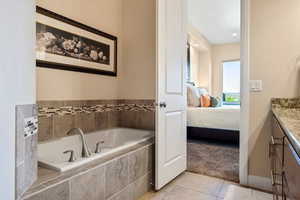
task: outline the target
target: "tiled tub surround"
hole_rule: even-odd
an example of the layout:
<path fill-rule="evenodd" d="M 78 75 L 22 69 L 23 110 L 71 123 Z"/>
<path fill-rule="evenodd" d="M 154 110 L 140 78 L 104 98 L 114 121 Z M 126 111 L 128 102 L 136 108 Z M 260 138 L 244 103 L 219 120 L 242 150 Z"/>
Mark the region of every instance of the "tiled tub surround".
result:
<path fill-rule="evenodd" d="M 133 129 L 123 128 L 115 128 L 111 129 L 103 130 L 93 132 L 85 135 L 85 139 L 87 146 L 91 153 L 91 156 L 87 158 L 81 158 L 82 145 L 82 141 L 80 135 L 74 135 L 62 138 L 62 139 L 46 142 L 38 144 L 38 156 L 39 166 L 41 166 L 58 171 L 64 172 L 80 166 L 93 161 L 94 160 L 102 158 L 116 152 L 121 151 L 130 147 L 148 140 L 154 136 L 154 131 Z M 62 153 L 69 150 L 74 151 L 75 160 L 69 163 L 70 155 Z M 99 146 L 99 152 L 95 153 L 97 146 L 97 142 Z"/>
<path fill-rule="evenodd" d="M 289 140 L 292 144 L 295 150 L 297 151 L 298 155 L 300 155 L 300 98 L 294 98 L 290 99 L 284 98 L 275 98 L 277 99 L 272 99 L 272 111 L 276 118 L 280 124 L 280 125 L 285 132 Z"/>
<path fill-rule="evenodd" d="M 152 175 L 154 152 L 154 138 L 149 139 L 141 142 L 88 163 L 65 172 L 59 172 L 41 167 L 38 168 L 38 179 L 30 189 L 22 196 L 21 200 L 108 200 L 115 200 L 119 199 L 126 200 L 133 200 L 137 199 L 150 189 L 150 185 L 153 181 Z M 75 127 L 81 128 L 86 133 L 92 133 L 101 130 L 108 130 L 120 127 L 150 130 L 154 130 L 155 124 L 155 112 L 154 100 L 89 100 L 87 101 L 38 101 L 38 107 L 39 129 L 38 136 L 38 140 L 40 144 L 66 137 L 67 131 Z"/>
<path fill-rule="evenodd" d="M 83 101 L 80 100 L 76 101 L 38 101 L 39 113 L 39 142 L 65 137 L 68 130 L 75 127 L 80 128 L 86 133 L 117 127 L 134 128 L 139 129 L 154 130 L 155 124 L 155 111 L 154 100 L 87 100 Z"/>
<path fill-rule="evenodd" d="M 151 184 L 153 181 L 152 175 L 154 155 L 154 151 L 153 138 L 141 143 L 105 158 L 101 159 L 79 168 L 74 169 L 64 173 L 57 172 L 43 168 L 39 168 L 39 179 L 31 189 L 23 196 L 23 200 L 109 200 L 136 200 L 151 189 Z"/>
<path fill-rule="evenodd" d="M 33 183 L 37 178 L 37 117 L 37 105 L 17 105 L 16 108 L 16 168 L 15 166 L 16 172 L 16 181 L 15 179 L 16 187 L 16 199 L 20 199 L 23 194 Z"/>

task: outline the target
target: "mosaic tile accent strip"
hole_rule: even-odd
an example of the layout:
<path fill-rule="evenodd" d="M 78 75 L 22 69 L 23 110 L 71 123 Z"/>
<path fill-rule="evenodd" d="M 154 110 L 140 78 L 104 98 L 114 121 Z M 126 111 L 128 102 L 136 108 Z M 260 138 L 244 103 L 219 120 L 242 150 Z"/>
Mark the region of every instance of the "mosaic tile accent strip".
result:
<path fill-rule="evenodd" d="M 150 104 L 107 104 L 90 106 L 86 105 L 82 106 L 65 106 L 54 108 L 56 107 L 45 107 L 39 106 L 38 110 L 39 114 L 39 117 L 50 117 L 54 115 L 62 115 L 60 116 L 67 115 L 74 115 L 78 113 L 84 113 L 91 114 L 89 113 L 108 112 L 133 111 L 136 112 L 140 111 L 149 112 L 151 112 L 155 111 L 155 107 L 154 103 Z"/>

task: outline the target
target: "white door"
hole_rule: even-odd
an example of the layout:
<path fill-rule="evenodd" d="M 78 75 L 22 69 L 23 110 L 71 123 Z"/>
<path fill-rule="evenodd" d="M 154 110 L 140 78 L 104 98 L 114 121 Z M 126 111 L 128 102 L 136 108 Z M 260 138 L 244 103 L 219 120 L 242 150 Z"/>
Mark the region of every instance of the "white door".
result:
<path fill-rule="evenodd" d="M 156 100 L 157 104 L 156 115 L 156 174 L 155 187 L 157 191 L 181 173 L 186 170 L 187 161 L 186 154 L 186 147 L 187 143 L 186 136 L 186 62 L 186 50 L 187 40 L 186 21 L 187 17 L 186 6 L 186 0 L 157 0 L 157 95 Z"/>

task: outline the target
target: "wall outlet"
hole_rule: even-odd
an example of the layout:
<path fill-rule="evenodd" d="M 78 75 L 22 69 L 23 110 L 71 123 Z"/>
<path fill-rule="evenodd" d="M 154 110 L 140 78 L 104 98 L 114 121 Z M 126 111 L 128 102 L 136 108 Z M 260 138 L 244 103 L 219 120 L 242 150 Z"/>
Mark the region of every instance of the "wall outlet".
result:
<path fill-rule="evenodd" d="M 250 80 L 250 91 L 253 92 L 261 92 L 263 89 L 262 84 L 262 80 Z"/>
<path fill-rule="evenodd" d="M 25 118 L 24 121 L 24 136 L 25 138 L 33 135 L 37 134 L 38 128 L 38 121 L 37 117 L 28 117 L 30 118 Z"/>

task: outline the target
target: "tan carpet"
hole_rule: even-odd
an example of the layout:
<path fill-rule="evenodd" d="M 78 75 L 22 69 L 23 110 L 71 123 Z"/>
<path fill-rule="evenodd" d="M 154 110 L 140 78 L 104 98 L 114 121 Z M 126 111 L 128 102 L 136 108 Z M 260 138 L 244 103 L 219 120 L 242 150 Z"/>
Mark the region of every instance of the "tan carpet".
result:
<path fill-rule="evenodd" d="M 212 176 L 235 182 L 239 182 L 239 150 L 238 145 L 225 144 L 212 142 L 193 140 L 188 140 L 188 171 L 196 173 L 205 175 Z"/>

